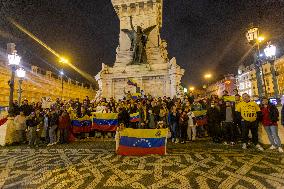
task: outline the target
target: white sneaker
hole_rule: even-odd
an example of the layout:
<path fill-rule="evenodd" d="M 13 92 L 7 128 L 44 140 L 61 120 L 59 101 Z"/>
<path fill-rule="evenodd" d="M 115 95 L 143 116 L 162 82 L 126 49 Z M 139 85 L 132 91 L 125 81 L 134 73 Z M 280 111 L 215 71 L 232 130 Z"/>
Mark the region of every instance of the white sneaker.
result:
<path fill-rule="evenodd" d="M 225 145 L 228 145 L 228 143 L 226 142 L 222 143 Z"/>
<path fill-rule="evenodd" d="M 284 151 L 282 147 L 279 147 L 278 150 L 280 153 L 283 153 Z"/>
<path fill-rule="evenodd" d="M 273 150 L 277 148 L 273 145 L 269 148 L 269 150 Z"/>
<path fill-rule="evenodd" d="M 175 141 L 174 137 L 173 139 L 172 137 L 172 143 L 176 142 Z"/>
<path fill-rule="evenodd" d="M 264 151 L 264 150 L 258 143 L 255 147 L 260 151 Z"/>
<path fill-rule="evenodd" d="M 243 142 L 242 149 L 247 149 L 247 145 L 248 144 L 244 143 Z"/>
<path fill-rule="evenodd" d="M 175 143 L 179 143 L 179 139 L 176 139 Z"/>

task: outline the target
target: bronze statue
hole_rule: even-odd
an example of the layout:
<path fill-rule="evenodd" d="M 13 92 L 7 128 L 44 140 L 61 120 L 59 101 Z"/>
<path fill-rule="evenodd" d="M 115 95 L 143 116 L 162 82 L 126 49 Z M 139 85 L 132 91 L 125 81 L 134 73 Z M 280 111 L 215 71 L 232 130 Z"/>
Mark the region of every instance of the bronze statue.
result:
<path fill-rule="evenodd" d="M 133 60 L 132 64 L 143 64 L 147 63 L 146 46 L 150 32 L 157 26 L 155 25 L 151 26 L 143 30 L 141 26 L 137 26 L 137 32 L 134 28 L 132 20 L 132 16 L 130 16 L 130 20 L 131 30 L 126 29 L 122 29 L 122 31 L 126 33 L 130 39 L 131 41 L 131 45 L 130 50 L 133 51 Z"/>

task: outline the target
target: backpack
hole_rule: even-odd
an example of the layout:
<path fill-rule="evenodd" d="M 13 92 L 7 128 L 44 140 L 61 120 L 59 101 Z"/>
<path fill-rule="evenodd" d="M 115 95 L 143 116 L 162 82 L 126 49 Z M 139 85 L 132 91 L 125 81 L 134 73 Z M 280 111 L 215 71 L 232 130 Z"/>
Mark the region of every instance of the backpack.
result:
<path fill-rule="evenodd" d="M 276 106 L 272 105 L 269 107 L 269 116 L 272 122 L 278 122 L 279 120 L 279 112 Z"/>

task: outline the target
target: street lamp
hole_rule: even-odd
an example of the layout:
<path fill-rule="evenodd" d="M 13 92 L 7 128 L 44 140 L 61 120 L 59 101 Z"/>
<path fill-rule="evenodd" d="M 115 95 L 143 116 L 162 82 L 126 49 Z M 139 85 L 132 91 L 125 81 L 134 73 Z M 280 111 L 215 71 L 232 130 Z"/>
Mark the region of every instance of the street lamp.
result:
<path fill-rule="evenodd" d="M 253 48 L 256 46 L 257 46 L 257 52 L 255 58 L 254 65 L 255 65 L 257 84 L 259 97 L 267 94 L 266 91 L 266 84 L 265 82 L 263 69 L 260 58 L 261 57 L 260 48 L 260 43 L 264 41 L 264 37 L 259 35 L 259 29 L 256 27 L 252 27 L 254 28 L 249 29 L 246 34 L 247 41 L 251 44 Z M 262 74 L 260 73 L 260 69 L 262 70 Z M 264 95 L 263 92 L 263 87 L 264 89 Z"/>
<path fill-rule="evenodd" d="M 63 81 L 64 72 L 62 68 L 59 73 L 61 78 L 61 99 L 63 99 L 63 95 L 64 83 L 64 79 Z"/>
<path fill-rule="evenodd" d="M 60 57 L 59 60 L 60 63 L 67 64 L 69 63 L 69 60 L 68 59 L 64 57 Z"/>
<path fill-rule="evenodd" d="M 206 79 L 210 79 L 212 76 L 212 74 L 205 74 L 204 77 Z"/>
<path fill-rule="evenodd" d="M 277 99 L 279 95 L 278 85 L 276 76 L 275 67 L 274 68 L 275 64 L 274 65 L 276 58 L 276 46 L 269 44 L 268 44 L 266 48 L 265 47 L 264 52 L 267 58 L 271 60 L 272 60 L 271 67 L 271 71 L 273 82 L 274 94 Z"/>
<path fill-rule="evenodd" d="M 20 63 L 21 57 L 17 55 L 17 51 L 15 50 L 15 46 L 17 46 L 13 43 L 8 43 L 7 45 L 8 61 L 9 66 L 10 64 L 11 70 L 11 78 L 8 84 L 9 84 L 10 89 L 9 102 L 9 111 L 10 115 L 14 113 L 13 110 L 13 102 L 14 88 L 15 72 Z"/>
<path fill-rule="evenodd" d="M 209 85 L 209 81 L 212 77 L 212 74 L 208 73 L 204 75 L 204 77 L 206 80 L 206 87 L 207 89 Z"/>
<path fill-rule="evenodd" d="M 20 106 L 21 104 L 21 96 L 23 91 L 21 87 L 24 77 L 25 79 L 26 71 L 22 68 L 20 68 L 16 70 L 17 77 L 19 78 L 19 82 L 18 97 L 18 102 Z"/>

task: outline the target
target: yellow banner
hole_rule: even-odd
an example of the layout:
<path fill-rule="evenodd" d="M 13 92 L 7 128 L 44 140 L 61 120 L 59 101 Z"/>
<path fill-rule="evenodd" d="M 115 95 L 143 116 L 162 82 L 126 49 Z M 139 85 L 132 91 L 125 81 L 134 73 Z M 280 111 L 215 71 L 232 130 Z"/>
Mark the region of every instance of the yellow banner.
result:
<path fill-rule="evenodd" d="M 123 130 L 122 130 L 120 134 L 120 136 L 123 136 L 137 138 L 162 138 L 167 137 L 168 131 L 168 129 L 137 129 L 127 128 Z"/>
<path fill-rule="evenodd" d="M 235 96 L 224 96 L 224 101 L 226 102 L 227 101 L 231 102 L 235 102 Z"/>
<path fill-rule="evenodd" d="M 207 114 L 207 110 L 202 110 L 200 111 L 193 111 L 195 117 L 202 116 L 206 115 Z"/>

